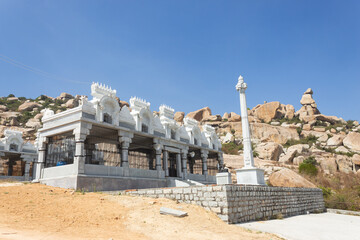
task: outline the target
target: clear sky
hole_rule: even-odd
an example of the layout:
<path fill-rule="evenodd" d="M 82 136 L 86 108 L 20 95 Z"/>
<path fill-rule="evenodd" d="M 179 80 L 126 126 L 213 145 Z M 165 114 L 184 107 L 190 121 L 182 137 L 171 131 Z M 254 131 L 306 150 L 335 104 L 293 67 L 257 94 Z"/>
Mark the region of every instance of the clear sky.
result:
<path fill-rule="evenodd" d="M 90 83 L 96 81 L 104 83 L 116 89 L 118 98 L 127 101 L 134 95 L 150 101 L 152 110 L 158 110 L 160 103 L 170 105 L 177 111 L 190 112 L 209 105 L 214 115 L 233 111 L 239 113 L 239 97 L 235 89 L 238 76 L 242 74 L 248 85 L 247 95 L 248 107 L 253 107 L 265 101 L 279 101 L 285 104 L 293 104 L 297 111 L 301 106 L 299 102 L 304 91 L 311 86 L 319 109 L 323 114 L 340 116 L 347 120 L 351 119 L 360 120 L 360 1 L 302 0 L 275 0 L 221 1 L 217 0 L 111 1 L 72 0 L 42 1 L 0 0 L 0 97 L 12 94 L 34 98 L 42 94 L 57 97 L 61 92 L 90 95 Z M 12 62 L 7 57 L 19 62 L 17 66 Z"/>

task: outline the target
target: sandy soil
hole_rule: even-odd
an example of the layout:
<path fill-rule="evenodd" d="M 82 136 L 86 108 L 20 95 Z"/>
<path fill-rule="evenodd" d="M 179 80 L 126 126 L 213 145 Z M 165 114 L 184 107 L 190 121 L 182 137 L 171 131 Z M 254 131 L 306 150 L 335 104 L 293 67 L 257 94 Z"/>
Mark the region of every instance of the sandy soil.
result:
<path fill-rule="evenodd" d="M 258 239 L 275 240 L 282 239 L 273 235 L 244 229 L 234 225 L 228 225 L 220 220 L 216 215 L 198 206 L 177 203 L 166 199 L 156 199 L 126 196 L 114 196 L 102 193 L 84 193 L 58 188 L 50 187 L 38 184 L 26 184 L 22 185 L 14 184 L 0 184 L 0 239 L 58 240 L 93 239 L 130 239 L 134 240 L 141 239 L 155 239 L 159 240 L 178 239 L 220 239 L 250 239 Z M 189 216 L 181 218 L 158 214 L 161 206 L 187 211 Z"/>

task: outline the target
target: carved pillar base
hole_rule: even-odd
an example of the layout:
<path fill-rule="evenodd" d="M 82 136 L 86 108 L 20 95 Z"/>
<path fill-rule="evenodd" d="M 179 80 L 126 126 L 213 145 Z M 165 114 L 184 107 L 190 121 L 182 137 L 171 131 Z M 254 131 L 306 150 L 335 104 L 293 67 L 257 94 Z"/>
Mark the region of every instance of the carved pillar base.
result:
<path fill-rule="evenodd" d="M 236 169 L 237 184 L 252 185 L 266 185 L 264 178 L 264 170 L 262 169 L 257 168 L 253 167 L 255 168 L 248 168 Z"/>

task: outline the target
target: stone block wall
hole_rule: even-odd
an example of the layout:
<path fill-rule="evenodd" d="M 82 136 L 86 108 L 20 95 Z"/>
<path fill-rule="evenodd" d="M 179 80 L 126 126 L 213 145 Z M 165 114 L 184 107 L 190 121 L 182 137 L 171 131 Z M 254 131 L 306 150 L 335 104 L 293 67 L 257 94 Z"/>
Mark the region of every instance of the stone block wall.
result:
<path fill-rule="evenodd" d="M 186 187 L 153 189 L 131 190 L 122 192 L 127 195 L 134 195 L 158 198 L 166 198 L 175 200 L 181 202 L 198 205 L 217 214 L 223 220 L 229 223 L 238 223 L 250 221 L 283 217 L 305 214 L 308 212 L 323 212 L 325 208 L 321 189 L 300 188 L 291 188 L 277 187 L 238 185 L 233 184 L 229 185 L 196 186 Z"/>

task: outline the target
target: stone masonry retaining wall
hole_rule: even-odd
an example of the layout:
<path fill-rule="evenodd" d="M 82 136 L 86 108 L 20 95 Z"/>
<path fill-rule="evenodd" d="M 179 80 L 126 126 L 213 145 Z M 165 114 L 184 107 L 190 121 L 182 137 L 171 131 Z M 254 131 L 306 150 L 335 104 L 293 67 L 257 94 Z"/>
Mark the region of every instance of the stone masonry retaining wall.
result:
<path fill-rule="evenodd" d="M 307 212 L 323 212 L 325 209 L 323 197 L 321 189 L 312 188 L 297 188 L 237 185 L 233 184 L 231 185 L 195 186 L 187 187 L 152 189 L 128 190 L 123 193 L 127 195 L 137 195 L 156 198 L 166 198 L 176 200 L 181 202 L 200 205 L 206 209 L 214 212 L 223 220 L 229 223 L 238 223 L 256 220 L 265 219 L 277 218 L 282 216 L 286 217 L 303 214 Z"/>

